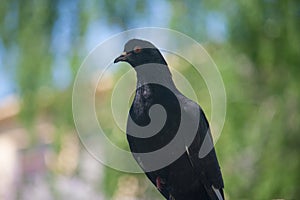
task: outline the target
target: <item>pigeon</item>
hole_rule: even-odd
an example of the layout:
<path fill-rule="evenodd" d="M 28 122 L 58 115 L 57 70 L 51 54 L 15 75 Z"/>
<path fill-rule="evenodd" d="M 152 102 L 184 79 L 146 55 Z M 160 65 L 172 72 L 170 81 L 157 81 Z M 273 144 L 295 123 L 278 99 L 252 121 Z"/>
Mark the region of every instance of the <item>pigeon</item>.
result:
<path fill-rule="evenodd" d="M 172 77 L 171 72 L 166 61 L 158 48 L 154 46 L 151 42 L 139 39 L 131 39 L 125 45 L 123 53 L 113 61 L 114 63 L 125 62 L 131 65 L 135 71 L 137 76 L 137 82 L 135 94 L 128 116 L 126 134 L 129 146 L 134 158 L 149 179 L 161 194 L 168 200 L 224 200 L 224 184 L 220 168 L 215 151 L 208 121 L 201 107 L 195 102 L 185 96 L 177 89 Z M 203 156 L 200 155 L 202 145 L 206 145 L 208 149 L 207 153 Z"/>

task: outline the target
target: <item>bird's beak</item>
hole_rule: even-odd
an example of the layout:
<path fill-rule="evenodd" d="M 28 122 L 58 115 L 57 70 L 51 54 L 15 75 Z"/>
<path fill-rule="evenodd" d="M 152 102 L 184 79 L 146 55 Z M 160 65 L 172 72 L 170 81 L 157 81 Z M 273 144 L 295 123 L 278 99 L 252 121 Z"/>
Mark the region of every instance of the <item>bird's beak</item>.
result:
<path fill-rule="evenodd" d="M 127 58 L 130 54 L 124 51 L 121 55 L 114 60 L 114 64 L 115 63 L 122 61 L 127 61 L 128 59 Z"/>

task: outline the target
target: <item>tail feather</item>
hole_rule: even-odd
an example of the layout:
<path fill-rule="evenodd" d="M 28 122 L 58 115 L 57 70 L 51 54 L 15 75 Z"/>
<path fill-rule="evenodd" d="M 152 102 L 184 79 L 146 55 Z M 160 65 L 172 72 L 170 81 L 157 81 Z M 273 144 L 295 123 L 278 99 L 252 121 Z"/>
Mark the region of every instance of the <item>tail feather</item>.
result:
<path fill-rule="evenodd" d="M 215 188 L 212 184 L 212 188 L 216 195 L 218 199 L 219 200 L 225 200 L 224 197 L 223 189 L 219 189 Z"/>

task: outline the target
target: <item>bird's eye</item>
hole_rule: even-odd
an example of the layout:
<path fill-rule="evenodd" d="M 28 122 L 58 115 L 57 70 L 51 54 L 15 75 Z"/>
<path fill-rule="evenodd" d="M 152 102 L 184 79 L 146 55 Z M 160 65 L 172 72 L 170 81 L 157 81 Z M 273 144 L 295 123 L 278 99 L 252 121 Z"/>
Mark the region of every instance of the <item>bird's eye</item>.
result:
<path fill-rule="evenodd" d="M 135 46 L 133 50 L 134 50 L 135 53 L 139 53 L 141 51 L 141 47 L 139 46 Z"/>

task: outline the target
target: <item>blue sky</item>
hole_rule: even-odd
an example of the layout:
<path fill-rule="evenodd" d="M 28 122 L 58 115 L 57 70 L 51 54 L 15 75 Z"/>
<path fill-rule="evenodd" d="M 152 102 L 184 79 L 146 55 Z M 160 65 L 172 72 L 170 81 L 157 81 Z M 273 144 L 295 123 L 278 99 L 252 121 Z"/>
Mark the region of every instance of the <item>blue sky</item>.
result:
<path fill-rule="evenodd" d="M 54 26 L 52 33 L 52 43 L 51 50 L 54 55 L 54 59 L 52 71 L 52 78 L 54 87 L 60 90 L 64 90 L 72 84 L 72 75 L 68 59 L 70 53 L 72 32 L 75 27 L 76 30 L 76 17 L 73 13 L 77 5 L 68 1 L 62 1 L 58 6 L 58 18 Z M 108 24 L 105 18 L 100 20 L 98 19 L 90 22 L 85 38 L 85 45 L 82 49 L 81 52 L 84 56 L 96 46 L 111 36 L 123 31 L 119 26 Z M 163 27 L 167 27 L 170 21 L 171 11 L 169 3 L 166 1 L 155 0 L 153 1 L 147 1 L 151 12 L 151 17 L 134 19 L 129 26 L 129 28 L 135 28 L 148 26 Z M 12 71 L 13 66 L 3 66 L 6 65 L 16 65 L 13 60 L 7 60 L 14 57 L 13 52 L 6 53 L 5 51 L 0 38 L 0 101 L 6 97 L 16 92 L 16 90 L 13 78 L 13 69 Z M 205 27 L 209 40 L 216 42 L 222 42 L 227 38 L 226 20 L 222 14 L 215 12 L 210 12 L 205 18 Z"/>

